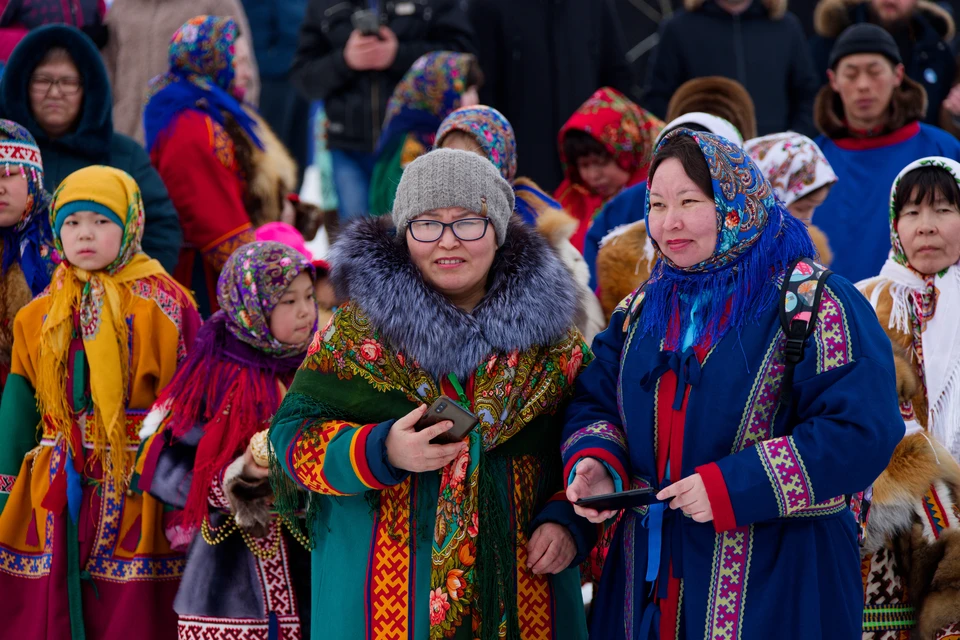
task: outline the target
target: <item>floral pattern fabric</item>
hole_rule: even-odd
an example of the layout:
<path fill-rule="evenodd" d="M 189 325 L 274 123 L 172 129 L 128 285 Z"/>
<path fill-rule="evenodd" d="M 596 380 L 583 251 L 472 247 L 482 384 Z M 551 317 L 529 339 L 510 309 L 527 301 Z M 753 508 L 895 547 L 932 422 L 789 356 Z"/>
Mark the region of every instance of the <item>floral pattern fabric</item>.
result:
<path fill-rule="evenodd" d="M 498 169 L 503 177 L 512 184 L 517 175 L 517 147 L 515 134 L 512 125 L 500 112 L 491 107 L 481 105 L 472 107 L 463 107 L 450 114 L 441 124 L 436 135 L 437 146 L 441 145 L 445 136 L 454 131 L 462 132 L 474 138 L 486 155 Z"/>
<path fill-rule="evenodd" d="M 838 178 L 822 152 L 813 140 L 801 134 L 791 132 L 774 134 L 754 139 L 745 144 L 747 151 L 763 172 L 778 196 L 786 207 L 818 189 L 837 182 Z"/>
<path fill-rule="evenodd" d="M 261 351 L 277 357 L 285 357 L 304 352 L 308 344 L 292 345 L 279 342 L 270 331 L 270 315 L 286 289 L 299 274 L 308 272 L 313 280 L 313 268 L 303 255 L 289 246 L 276 242 L 253 242 L 238 248 L 226 262 L 218 280 L 218 302 L 227 319 L 227 328 L 235 337 Z"/>

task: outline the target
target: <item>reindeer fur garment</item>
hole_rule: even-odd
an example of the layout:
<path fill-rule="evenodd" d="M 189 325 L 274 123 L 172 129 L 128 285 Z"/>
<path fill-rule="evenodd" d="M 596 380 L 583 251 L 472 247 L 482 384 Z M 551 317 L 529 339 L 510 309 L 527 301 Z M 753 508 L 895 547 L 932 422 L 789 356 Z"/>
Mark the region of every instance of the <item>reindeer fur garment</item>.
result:
<path fill-rule="evenodd" d="M 398 238 L 389 220 L 385 218 L 359 220 L 344 231 L 331 251 L 332 279 L 339 298 L 352 300 L 364 311 L 385 341 L 414 359 L 424 371 L 438 378 L 451 373 L 466 379 L 488 355 L 526 349 L 559 341 L 573 327 L 578 308 L 577 290 L 570 274 L 537 231 L 514 218 L 509 222 L 505 242 L 498 250 L 490 270 L 486 295 L 471 314 L 465 313 L 427 284 L 409 256 L 404 237 Z"/>

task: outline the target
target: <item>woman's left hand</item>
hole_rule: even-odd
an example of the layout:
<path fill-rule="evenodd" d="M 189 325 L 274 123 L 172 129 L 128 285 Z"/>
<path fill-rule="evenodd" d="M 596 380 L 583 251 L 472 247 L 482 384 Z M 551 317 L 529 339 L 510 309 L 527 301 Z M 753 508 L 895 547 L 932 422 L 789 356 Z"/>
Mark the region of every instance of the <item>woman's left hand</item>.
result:
<path fill-rule="evenodd" d="M 527 567 L 535 574 L 556 574 L 568 568 L 576 555 L 576 545 L 570 532 L 562 525 L 547 522 L 536 528 L 527 545 Z"/>
<path fill-rule="evenodd" d="M 657 499 L 662 500 L 673 499 L 670 503 L 670 509 L 681 509 L 685 513 L 689 515 L 697 522 L 705 523 L 713 520 L 712 508 L 702 479 L 699 474 L 694 474 L 667 487 L 657 494 Z"/>

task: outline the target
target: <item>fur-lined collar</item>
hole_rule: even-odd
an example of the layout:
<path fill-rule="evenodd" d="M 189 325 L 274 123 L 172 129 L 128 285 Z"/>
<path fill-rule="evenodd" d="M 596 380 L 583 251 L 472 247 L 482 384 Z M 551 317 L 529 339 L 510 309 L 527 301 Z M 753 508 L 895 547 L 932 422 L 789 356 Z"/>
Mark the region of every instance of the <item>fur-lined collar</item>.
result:
<path fill-rule="evenodd" d="M 927 96 L 924 87 L 905 75 L 901 85 L 893 94 L 890 112 L 885 132 L 895 131 L 913 122 L 924 120 L 927 108 Z M 820 90 L 816 98 L 814 109 L 815 123 L 818 129 L 830 139 L 836 139 L 852 137 L 845 122 L 845 114 L 841 98 L 827 82 Z"/>
<path fill-rule="evenodd" d="M 816 33 L 823 37 L 831 39 L 838 37 L 842 31 L 855 21 L 854 15 L 857 11 L 866 10 L 865 6 L 869 0 L 821 0 L 815 9 L 814 18 L 814 25 Z M 927 0 L 920 0 L 916 9 L 916 14 L 920 14 L 939 35 L 943 41 L 951 42 L 955 34 L 955 22 L 949 13 L 934 2 Z"/>
<path fill-rule="evenodd" d="M 505 353 L 553 343 L 564 337 L 573 326 L 578 304 L 574 282 L 556 255 L 537 232 L 516 219 L 510 221 L 504 245 L 499 248 L 491 269 L 487 294 L 471 314 L 463 312 L 425 282 L 410 258 L 403 238 L 397 238 L 388 218 L 362 219 L 346 229 L 331 250 L 332 280 L 340 298 L 352 300 L 363 310 L 384 339 L 417 361 L 424 370 L 438 378 L 450 373 L 466 378 L 492 353 Z"/>
<path fill-rule="evenodd" d="M 775 20 L 782 18 L 787 10 L 787 0 L 761 0 L 762 4 L 767 10 L 769 17 Z M 689 12 L 699 10 L 706 0 L 684 0 L 683 5 L 685 10 Z"/>

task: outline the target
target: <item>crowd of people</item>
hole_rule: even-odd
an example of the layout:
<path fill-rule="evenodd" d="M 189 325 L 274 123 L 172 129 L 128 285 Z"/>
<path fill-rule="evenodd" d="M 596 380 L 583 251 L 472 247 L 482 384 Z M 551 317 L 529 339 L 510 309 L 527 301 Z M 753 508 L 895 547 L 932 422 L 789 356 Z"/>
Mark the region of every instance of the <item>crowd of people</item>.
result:
<path fill-rule="evenodd" d="M 10 636 L 28 639 L 369 639 L 466 640 L 734 638 L 960 640 L 960 98 L 950 13 L 925 0 L 820 0 L 810 44 L 784 0 L 685 0 L 683 11 L 664 22 L 643 91 L 632 76 L 612 3 L 453 0 L 163 3 L 115 0 L 108 9 L 78 0 L 69 20 L 24 0 L 0 13 L 0 428 L 0 615 Z M 314 203 L 301 192 L 307 169 L 319 169 L 339 204 Z M 310 101 L 320 100 L 321 133 L 314 140 Z"/>

